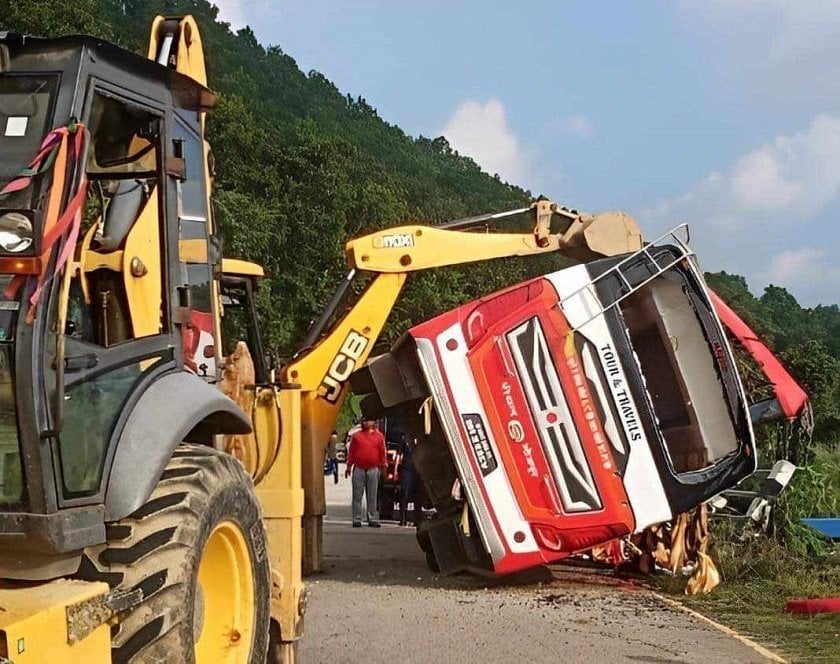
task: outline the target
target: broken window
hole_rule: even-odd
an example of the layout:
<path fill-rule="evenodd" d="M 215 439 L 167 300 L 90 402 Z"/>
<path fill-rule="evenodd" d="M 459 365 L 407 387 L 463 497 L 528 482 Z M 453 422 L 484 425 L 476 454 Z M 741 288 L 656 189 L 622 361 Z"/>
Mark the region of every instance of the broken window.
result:
<path fill-rule="evenodd" d="M 80 242 L 80 271 L 71 285 L 66 332 L 69 337 L 100 346 L 107 347 L 132 339 L 159 334 L 163 325 L 163 288 L 161 270 L 159 185 L 161 118 L 150 110 L 103 92 L 95 92 L 88 121 L 90 143 L 86 167 L 89 180 L 89 187 Z"/>
<path fill-rule="evenodd" d="M 717 358 L 721 351 L 720 342 L 710 342 L 687 291 L 689 287 L 679 272 L 670 272 L 654 280 L 621 302 L 620 307 L 653 407 L 674 470 L 679 474 L 707 467 L 738 449 L 738 440 L 729 408 Z"/>

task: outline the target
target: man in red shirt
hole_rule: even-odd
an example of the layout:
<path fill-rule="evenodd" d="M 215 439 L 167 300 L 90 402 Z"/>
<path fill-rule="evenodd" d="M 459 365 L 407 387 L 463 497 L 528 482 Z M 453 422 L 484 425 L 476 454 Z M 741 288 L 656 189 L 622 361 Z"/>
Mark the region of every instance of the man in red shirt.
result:
<path fill-rule="evenodd" d="M 362 423 L 362 429 L 353 434 L 350 440 L 345 477 L 352 475 L 352 515 L 353 527 L 361 527 L 361 507 L 362 495 L 366 494 L 368 526 L 379 529 L 377 496 L 380 473 L 380 469 L 384 470 L 388 467 L 384 435 L 376 428 L 375 420 L 365 419 Z"/>

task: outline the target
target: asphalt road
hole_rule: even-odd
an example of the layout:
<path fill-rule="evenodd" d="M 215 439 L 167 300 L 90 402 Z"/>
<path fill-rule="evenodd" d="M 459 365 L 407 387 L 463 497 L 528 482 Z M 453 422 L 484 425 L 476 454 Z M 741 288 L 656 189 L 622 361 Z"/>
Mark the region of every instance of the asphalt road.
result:
<path fill-rule="evenodd" d="M 444 578 L 429 572 L 411 529 L 384 522 L 381 529 L 350 528 L 350 483 L 342 478 L 337 486 L 327 482 L 328 515 L 325 524 L 325 572 L 308 578 L 309 598 L 304 637 L 299 652 L 302 663 L 349 663 L 479 662 L 486 664 L 506 662 L 600 662 L 699 663 L 764 662 L 769 661 L 747 645 L 683 611 L 669 606 L 648 590 L 605 574 L 568 566 L 542 568 L 510 580 L 490 581 L 466 575 Z"/>

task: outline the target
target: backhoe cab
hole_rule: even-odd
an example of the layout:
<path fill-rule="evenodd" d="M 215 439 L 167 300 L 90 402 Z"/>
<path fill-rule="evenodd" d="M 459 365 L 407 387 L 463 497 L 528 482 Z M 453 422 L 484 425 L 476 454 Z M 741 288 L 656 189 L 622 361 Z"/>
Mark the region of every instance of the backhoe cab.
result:
<path fill-rule="evenodd" d="M 26 168 L 39 171 L 27 184 L 0 199 L 3 247 L 0 262 L 3 274 L 2 341 L 5 404 L 3 504 L 1 547 L 16 528 L 21 531 L 0 559 L 3 577 L 35 578 L 75 572 L 83 548 L 105 541 L 104 521 L 124 517 L 145 500 L 143 482 L 129 478 L 141 464 L 149 464 L 148 449 L 117 450 L 117 434 L 135 403 L 161 375 L 189 367 L 198 376 L 214 381 L 220 350 L 212 342 L 217 309 L 213 294 L 213 257 L 202 115 L 214 99 L 196 80 L 91 37 L 41 39 L 7 34 L 1 43 L 3 70 L 0 80 L 0 180 L 10 182 Z M 215 394 L 214 418 L 231 433 L 249 429 L 248 421 L 207 385 L 193 379 L 199 392 Z M 35 161 L 50 131 L 64 131 L 53 151 Z M 193 347 L 182 344 L 187 336 L 202 340 Z M 49 569 L 41 569 L 40 551 L 48 557 Z M 69 208 L 77 195 L 82 198 L 75 211 Z"/>

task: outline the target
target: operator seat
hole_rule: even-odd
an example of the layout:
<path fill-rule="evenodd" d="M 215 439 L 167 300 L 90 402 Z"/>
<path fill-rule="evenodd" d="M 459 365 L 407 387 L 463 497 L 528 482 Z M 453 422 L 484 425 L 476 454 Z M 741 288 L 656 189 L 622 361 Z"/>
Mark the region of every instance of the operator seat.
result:
<path fill-rule="evenodd" d="M 134 179 L 120 180 L 106 210 L 102 236 L 97 239 L 98 249 L 107 252 L 119 249 L 138 217 L 147 198 L 143 182 Z"/>

